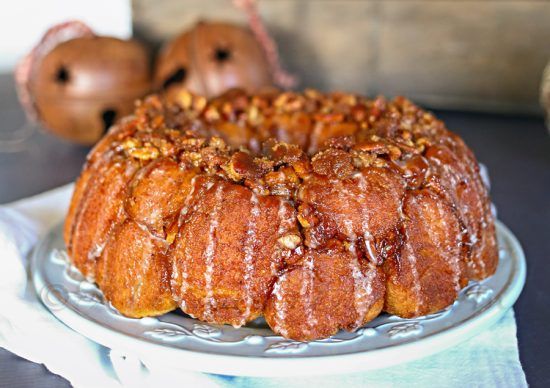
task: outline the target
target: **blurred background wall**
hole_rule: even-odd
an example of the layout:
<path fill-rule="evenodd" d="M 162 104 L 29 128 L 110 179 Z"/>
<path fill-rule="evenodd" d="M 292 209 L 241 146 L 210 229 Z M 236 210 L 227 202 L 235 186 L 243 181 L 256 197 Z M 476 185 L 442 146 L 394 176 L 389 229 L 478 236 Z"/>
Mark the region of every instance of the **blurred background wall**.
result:
<path fill-rule="evenodd" d="M 363 0 L 259 0 L 259 9 L 270 31 L 278 43 L 283 61 L 287 68 L 300 77 L 302 87 L 310 86 L 322 89 L 341 89 L 374 95 L 379 93 L 390 95 L 403 94 L 430 107 L 537 113 L 541 112 L 538 101 L 539 89 L 543 69 L 550 56 L 550 1 L 514 0 L 507 1 L 471 0 L 403 0 L 385 1 Z M 134 31 L 142 38 L 156 44 L 191 26 L 199 19 L 224 20 L 246 23 L 246 17 L 231 5 L 231 0 L 132 0 Z"/>
<path fill-rule="evenodd" d="M 132 27 L 131 14 L 131 5 L 130 0 L 17 0 L 13 1 L 3 0 L 0 4 L 0 72 L 7 72 L 12 70 L 18 60 L 22 57 L 39 41 L 46 30 L 53 25 L 72 19 L 78 19 L 88 24 L 99 34 L 110 35 L 125 38 L 131 36 Z"/>
<path fill-rule="evenodd" d="M 550 58 L 550 0 L 396 0 L 386 1 L 364 0 L 258 0 L 260 13 L 280 47 L 281 56 L 286 67 L 301 78 L 300 87 L 316 87 L 324 90 L 339 89 L 367 94 L 406 95 L 428 107 L 535 113 L 541 113 L 538 98 L 543 68 Z M 230 0 L 19 0 L 1 8 L 0 22 L 0 71 L 9 72 L 18 58 L 28 51 L 50 25 L 71 18 L 83 19 L 99 33 L 124 37 L 131 34 L 131 22 L 138 37 L 158 48 L 160 43 L 189 28 L 199 19 L 224 20 L 247 24 L 246 16 L 234 7 Z"/>

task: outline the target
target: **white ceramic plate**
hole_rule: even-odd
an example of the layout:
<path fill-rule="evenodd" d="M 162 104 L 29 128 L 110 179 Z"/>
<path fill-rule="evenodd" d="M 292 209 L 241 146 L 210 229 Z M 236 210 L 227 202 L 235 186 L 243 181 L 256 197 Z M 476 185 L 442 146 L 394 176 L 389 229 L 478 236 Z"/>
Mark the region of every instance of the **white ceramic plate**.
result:
<path fill-rule="evenodd" d="M 153 360 L 169 367 L 230 375 L 269 376 L 343 373 L 385 367 L 423 357 L 446 349 L 479 333 L 494 324 L 515 302 L 525 282 L 526 266 L 523 252 L 516 238 L 502 223 L 496 223 L 500 252 L 500 262 L 495 275 L 481 282 L 471 282 L 461 293 L 458 299 L 452 306 L 438 313 L 414 319 L 405 319 L 383 314 L 355 333 L 342 332 L 328 339 L 306 343 L 288 340 L 274 334 L 261 318 L 240 329 L 227 326 L 206 324 L 183 314 L 174 312 L 155 318 L 132 319 L 121 316 L 104 298 L 96 286 L 86 281 L 78 271 L 67 260 L 60 227 L 54 228 L 36 248 L 32 261 L 33 279 L 36 291 L 44 304 L 58 319 L 74 330 L 104 346 L 136 357 L 146 365 Z"/>

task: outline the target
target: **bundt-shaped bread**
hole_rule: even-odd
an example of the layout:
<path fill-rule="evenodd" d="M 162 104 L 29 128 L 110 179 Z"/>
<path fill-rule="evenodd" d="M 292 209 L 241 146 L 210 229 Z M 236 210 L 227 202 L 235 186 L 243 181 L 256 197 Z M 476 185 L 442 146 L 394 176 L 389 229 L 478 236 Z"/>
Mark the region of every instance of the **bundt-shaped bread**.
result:
<path fill-rule="evenodd" d="M 274 332 L 300 341 L 329 337 L 341 329 L 355 330 L 384 311 L 406 318 L 432 313 L 452 304 L 469 279 L 482 279 L 494 273 L 498 260 L 494 223 L 489 200 L 475 157 L 460 138 L 447 130 L 443 123 L 402 97 L 390 102 L 341 93 L 323 94 L 310 90 L 302 94 L 273 92 L 252 96 L 236 89 L 210 101 L 183 91 L 174 102 L 153 95 L 138 105 L 135 114 L 119 122 L 93 149 L 76 184 L 63 234 L 71 261 L 87 278 L 95 280 L 107 299 L 124 315 L 135 317 L 159 315 L 177 308 L 203 321 L 240 326 L 262 315 Z"/>

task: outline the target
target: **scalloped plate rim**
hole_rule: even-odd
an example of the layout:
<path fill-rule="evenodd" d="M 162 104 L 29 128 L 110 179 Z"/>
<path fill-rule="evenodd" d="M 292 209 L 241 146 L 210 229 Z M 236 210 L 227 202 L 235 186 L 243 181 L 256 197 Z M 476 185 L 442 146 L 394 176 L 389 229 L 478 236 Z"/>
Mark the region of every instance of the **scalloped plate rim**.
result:
<path fill-rule="evenodd" d="M 453 326 L 425 336 L 415 341 L 387 346 L 382 348 L 337 354 L 307 356 L 273 357 L 241 355 L 228 355 L 178 348 L 167 344 L 160 344 L 147 338 L 117 331 L 97 321 L 84 317 L 69 305 L 66 309 L 52 310 L 41 300 L 40 292 L 46 285 L 39 268 L 40 253 L 50 236 L 58 230 L 59 226 L 53 228 L 40 242 L 33 251 L 31 262 L 32 279 L 39 299 L 47 310 L 68 327 L 88 338 L 108 348 L 117 350 L 129 355 L 134 355 L 146 365 L 157 363 L 160 358 L 163 365 L 188 370 L 229 375 L 244 376 L 272 377 L 347 373 L 378 369 L 411 361 L 437 353 L 475 336 L 497 322 L 513 305 L 519 296 L 525 283 L 526 273 L 526 263 L 524 253 L 518 240 L 504 224 L 497 220 L 496 226 L 512 253 L 513 268 L 504 288 L 495 299 L 468 318 Z"/>

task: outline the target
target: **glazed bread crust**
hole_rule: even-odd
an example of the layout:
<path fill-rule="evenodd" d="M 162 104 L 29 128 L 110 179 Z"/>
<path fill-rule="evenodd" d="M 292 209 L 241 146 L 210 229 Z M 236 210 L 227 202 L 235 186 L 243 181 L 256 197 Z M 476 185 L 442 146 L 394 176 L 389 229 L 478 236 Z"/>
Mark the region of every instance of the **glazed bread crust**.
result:
<path fill-rule="evenodd" d="M 498 260 L 494 221 L 487 191 L 480 177 L 476 158 L 460 138 L 446 129 L 443 123 L 402 97 L 389 102 L 380 97 L 372 100 L 344 93 L 323 94 L 309 89 L 303 93 L 273 92 L 257 95 L 234 90 L 212 100 L 182 92 L 169 100 L 154 95 L 139 103 L 134 114 L 118 123 L 92 150 L 75 187 L 63 235 L 72 262 L 85 276 L 96 282 L 106 297 L 122 314 L 132 317 L 160 315 L 177 308 L 203 321 L 241 326 L 262 315 L 274 332 L 300 341 L 329 337 L 341 329 L 355 330 L 384 311 L 407 318 L 432 313 L 452 304 L 469 280 L 481 280 L 495 272 Z"/>

